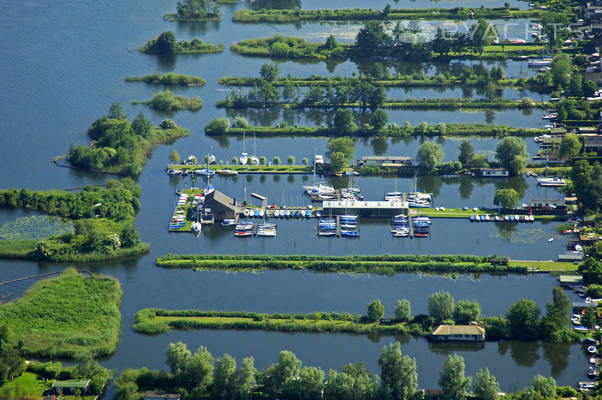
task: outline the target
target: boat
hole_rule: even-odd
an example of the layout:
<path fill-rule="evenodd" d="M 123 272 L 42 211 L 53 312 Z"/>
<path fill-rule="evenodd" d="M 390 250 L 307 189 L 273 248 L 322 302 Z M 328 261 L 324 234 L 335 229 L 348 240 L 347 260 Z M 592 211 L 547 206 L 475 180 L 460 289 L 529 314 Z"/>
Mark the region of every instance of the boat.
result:
<path fill-rule="evenodd" d="M 413 222 L 423 222 L 428 224 L 429 226 L 432 222 L 430 218 L 426 216 L 419 216 L 413 218 Z"/>
<path fill-rule="evenodd" d="M 540 186 L 547 187 L 559 187 L 566 186 L 567 182 L 563 179 L 557 176 L 553 177 L 549 177 L 537 178 L 537 182 Z"/>
<path fill-rule="evenodd" d="M 336 232 L 334 231 L 319 231 L 318 234 L 318 236 L 336 236 Z"/>
<path fill-rule="evenodd" d="M 554 119 L 558 118 L 558 114 L 556 113 L 547 113 L 549 114 L 544 114 L 542 118 L 548 120 Z"/>
<path fill-rule="evenodd" d="M 351 221 L 357 221 L 358 216 L 356 215 L 340 215 L 340 219 L 342 220 Z"/>
<path fill-rule="evenodd" d="M 593 354 L 597 352 L 597 348 L 594 346 L 589 346 L 587 349 L 588 353 Z"/>
<path fill-rule="evenodd" d="M 273 237 L 277 236 L 277 232 L 276 225 L 274 224 L 263 224 L 258 226 L 257 232 L 257 236 L 272 237 Z"/>
<path fill-rule="evenodd" d="M 240 165 L 247 165 L 249 159 L 248 154 L 249 153 L 244 152 L 240 154 L 239 161 Z"/>
<path fill-rule="evenodd" d="M 409 231 L 392 231 L 393 237 L 408 237 L 409 235 Z"/>
<path fill-rule="evenodd" d="M 235 230 L 238 231 L 244 231 L 253 229 L 253 224 L 251 223 L 240 223 L 235 226 Z"/>
<path fill-rule="evenodd" d="M 240 231 L 237 231 L 234 233 L 235 237 L 249 237 L 253 235 L 252 232 L 244 230 Z"/>
<path fill-rule="evenodd" d="M 385 194 L 384 200 L 387 201 L 398 200 L 402 200 L 403 198 L 403 194 L 402 192 L 394 191 L 393 192 L 389 192 Z"/>
<path fill-rule="evenodd" d="M 552 242 L 554 239 L 552 236 L 548 239 L 548 242 Z"/>
<path fill-rule="evenodd" d="M 547 134 L 543 134 L 543 135 L 534 137 L 534 141 L 537 143 L 542 143 L 544 140 L 545 139 L 551 138 L 551 135 Z"/>
<path fill-rule="evenodd" d="M 475 217 L 474 215 L 470 215 L 469 219 L 472 223 L 473 222 L 475 221 Z"/>
<path fill-rule="evenodd" d="M 216 172 L 208 168 L 202 168 L 204 169 L 196 170 L 194 172 L 195 174 L 205 176 L 211 176 L 215 175 Z"/>
<path fill-rule="evenodd" d="M 359 233 L 355 231 L 343 230 L 341 230 L 340 235 L 344 237 L 359 237 Z"/>
<path fill-rule="evenodd" d="M 342 222 L 341 224 L 341 228 L 346 229 L 353 229 L 357 228 L 357 223 Z"/>
<path fill-rule="evenodd" d="M 591 357 L 590 356 L 589 361 L 591 364 L 596 364 L 597 360 L 596 357 Z"/>
<path fill-rule="evenodd" d="M 234 176 L 238 175 L 238 172 L 234 170 L 226 169 L 220 169 L 222 170 L 218 170 L 215 172 L 219 175 L 226 176 Z"/>
<path fill-rule="evenodd" d="M 428 234 L 426 233 L 414 233 L 414 235 L 415 237 L 426 238 L 428 237 Z"/>
<path fill-rule="evenodd" d="M 259 217 L 264 217 L 265 215 L 265 214 L 264 210 L 259 210 Z"/>
<path fill-rule="evenodd" d="M 200 232 L 202 228 L 202 227 L 201 223 L 197 222 L 196 222 L 194 223 L 193 223 L 191 228 L 193 232 Z"/>
<path fill-rule="evenodd" d="M 304 186 L 304 188 L 305 192 L 309 195 L 333 195 L 337 194 L 333 186 L 324 184 L 325 183 L 318 183 L 318 184 L 310 186 Z"/>
<path fill-rule="evenodd" d="M 233 219 L 224 219 L 221 223 L 222 226 L 231 226 L 236 224 L 235 220 Z"/>
<path fill-rule="evenodd" d="M 594 378 L 598 376 L 599 374 L 598 370 L 595 368 L 591 366 L 588 368 L 587 375 L 590 378 Z"/>
<path fill-rule="evenodd" d="M 543 59 L 529 59 L 528 63 L 528 67 L 538 68 L 544 66 L 548 66 L 552 65 L 553 60 L 550 58 L 547 58 Z"/>

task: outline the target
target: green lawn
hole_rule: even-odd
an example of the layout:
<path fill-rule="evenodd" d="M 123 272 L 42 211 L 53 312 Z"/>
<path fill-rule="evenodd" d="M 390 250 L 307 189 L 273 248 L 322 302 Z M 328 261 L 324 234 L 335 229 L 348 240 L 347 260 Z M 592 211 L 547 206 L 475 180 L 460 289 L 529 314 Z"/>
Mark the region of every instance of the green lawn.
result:
<path fill-rule="evenodd" d="M 102 276 L 85 276 L 72 269 L 67 269 L 58 277 L 39 281 L 20 298 L 0 306 L 0 324 L 5 324 L 24 340 L 23 352 L 27 355 L 41 357 L 70 357 L 79 352 L 89 352 L 95 356 L 105 356 L 114 352 L 119 339 L 121 316 L 119 309 L 122 293 L 119 282 L 113 278 Z"/>
<path fill-rule="evenodd" d="M 38 378 L 36 374 L 29 372 L 24 372 L 22 376 L 18 377 L 11 381 L 6 381 L 0 388 L 0 398 L 3 399 L 30 398 L 40 398 L 44 392 L 51 387 L 52 381 L 47 381 L 45 382 Z"/>
<path fill-rule="evenodd" d="M 534 268 L 540 271 L 551 272 L 577 272 L 577 268 L 578 266 L 571 262 L 558 262 L 550 260 L 551 261 L 529 261 L 510 261 L 508 265 L 515 266 L 526 266 L 529 268 Z"/>

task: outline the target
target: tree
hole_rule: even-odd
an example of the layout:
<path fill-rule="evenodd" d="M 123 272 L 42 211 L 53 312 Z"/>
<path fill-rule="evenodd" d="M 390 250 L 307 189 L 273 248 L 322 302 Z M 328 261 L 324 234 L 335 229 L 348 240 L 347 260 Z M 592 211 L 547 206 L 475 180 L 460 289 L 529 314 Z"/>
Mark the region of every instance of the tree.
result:
<path fill-rule="evenodd" d="M 309 159 L 306 157 L 305 156 L 302 160 L 303 165 L 308 165 L 309 163 Z"/>
<path fill-rule="evenodd" d="M 346 158 L 350 159 L 354 157 L 355 147 L 354 141 L 351 138 L 346 137 L 342 138 L 333 138 L 328 140 L 327 146 L 328 150 L 327 154 L 330 155 L 333 153 L 338 152 L 343 153 Z"/>
<path fill-rule="evenodd" d="M 248 128 L 249 126 L 249 125 L 248 121 L 244 118 L 239 116 L 240 117 L 236 117 L 232 125 L 235 128 Z"/>
<path fill-rule="evenodd" d="M 146 117 L 143 112 L 139 112 L 134 120 L 131 125 L 132 131 L 136 134 L 140 136 L 147 137 L 150 132 L 152 128 L 152 124 Z"/>
<path fill-rule="evenodd" d="M 269 64 L 264 64 L 261 66 L 260 73 L 262 79 L 269 81 L 273 81 L 277 79 L 280 73 L 280 69 L 277 63 L 271 63 Z"/>
<path fill-rule="evenodd" d="M 538 320 L 540 311 L 532 300 L 523 299 L 511 306 L 506 316 L 508 322 L 510 334 L 513 339 L 533 339 L 537 337 L 538 329 Z"/>
<path fill-rule="evenodd" d="M 505 189 L 500 189 L 496 190 L 493 202 L 494 204 L 506 209 L 513 209 L 517 206 L 519 202 L 519 198 L 518 194 L 516 190 L 512 188 L 507 188 Z"/>
<path fill-rule="evenodd" d="M 289 156 L 287 160 L 288 165 L 294 165 L 296 160 L 294 156 L 290 155 Z"/>
<path fill-rule="evenodd" d="M 236 374 L 237 370 L 236 365 L 236 361 L 230 354 L 225 354 L 216 360 L 215 365 L 214 377 L 212 393 L 215 398 L 223 400 L 234 400 L 237 398 L 236 393 L 237 389 Z"/>
<path fill-rule="evenodd" d="M 442 147 L 438 143 L 432 142 L 424 142 L 420 147 L 418 151 L 417 157 L 419 165 L 424 166 L 428 171 L 433 171 L 438 164 L 443 160 L 444 154 Z"/>
<path fill-rule="evenodd" d="M 275 158 L 274 156 L 272 163 L 275 165 L 279 165 L 281 164 L 281 160 L 280 157 L 276 156 Z"/>
<path fill-rule="evenodd" d="M 600 207 L 602 203 L 602 168 L 598 162 L 592 166 L 587 160 L 579 160 L 574 163 L 570 174 L 573 188 L 573 190 L 577 195 L 579 201 L 585 210 L 597 211 Z"/>
<path fill-rule="evenodd" d="M 512 162 L 515 161 L 515 157 L 519 156 L 525 158 L 529 156 L 526 149 L 526 145 L 523 139 L 516 137 L 507 137 L 500 141 L 496 149 L 496 157 L 504 167 L 510 170 Z"/>
<path fill-rule="evenodd" d="M 374 129 L 379 130 L 383 128 L 387 123 L 388 121 L 388 117 L 385 111 L 384 111 L 380 109 L 376 109 L 372 114 L 370 118 L 370 122 Z"/>
<path fill-rule="evenodd" d="M 376 299 L 369 303 L 367 309 L 367 318 L 371 321 L 376 321 L 383 317 L 384 315 L 384 307 L 382 303 L 379 299 Z"/>
<path fill-rule="evenodd" d="M 160 34 L 153 46 L 152 50 L 157 53 L 168 53 L 170 54 L 175 52 L 177 44 L 175 35 L 172 31 L 168 31 Z"/>
<path fill-rule="evenodd" d="M 179 163 L 181 162 L 181 158 L 178 152 L 174 149 L 169 155 L 169 160 L 173 163 Z"/>
<path fill-rule="evenodd" d="M 594 307 L 586 307 L 583 315 L 581 320 L 581 324 L 586 327 L 590 329 L 594 328 L 598 323 L 597 319 L 596 308 Z"/>
<path fill-rule="evenodd" d="M 108 117 L 111 119 L 125 120 L 128 116 L 125 114 L 121 105 L 119 102 L 114 102 L 116 103 L 112 103 L 109 109 L 109 113 Z"/>
<path fill-rule="evenodd" d="M 181 342 L 175 343 L 170 343 L 166 351 L 166 355 L 167 359 L 166 362 L 171 372 L 175 375 L 181 374 L 184 368 L 187 361 L 191 358 L 192 354 L 185 344 Z"/>
<path fill-rule="evenodd" d="M 476 374 L 474 383 L 473 384 L 473 390 L 476 397 L 480 400 L 498 400 L 500 397 L 500 388 L 499 384 L 494 376 L 490 372 L 487 368 L 479 370 Z"/>
<path fill-rule="evenodd" d="M 439 379 L 439 385 L 443 392 L 442 398 L 445 400 L 461 400 L 466 399 L 471 381 L 471 377 L 465 377 L 465 366 L 463 357 L 456 355 L 449 355 L 442 367 Z"/>
<path fill-rule="evenodd" d="M 410 317 L 411 313 L 411 306 L 410 302 L 406 299 L 401 299 L 403 300 L 398 300 L 395 309 L 395 318 L 398 320 L 402 320 L 400 321 L 406 320 Z"/>
<path fill-rule="evenodd" d="M 259 159 L 260 165 L 266 165 L 267 163 L 267 158 L 265 156 L 261 156 Z"/>
<path fill-rule="evenodd" d="M 331 33 L 327 39 L 324 46 L 326 49 L 331 50 L 335 49 L 337 46 L 337 42 L 335 37 Z"/>
<path fill-rule="evenodd" d="M 237 399 L 242 400 L 251 398 L 251 391 L 256 383 L 255 374 L 256 376 L 256 370 L 254 366 L 254 357 L 248 357 L 243 359 L 240 367 L 237 372 L 236 377 L 236 389 Z"/>
<path fill-rule="evenodd" d="M 551 69 L 552 80 L 554 84 L 557 88 L 561 89 L 566 87 L 569 81 L 572 68 L 572 64 L 569 54 L 561 53 L 554 58 Z"/>
<path fill-rule="evenodd" d="M 176 376 L 176 380 L 184 387 L 190 391 L 193 390 L 200 395 L 206 395 L 213 381 L 213 357 L 206 347 L 200 346 L 193 355 L 186 360 L 183 368 L 180 374 Z"/>
<path fill-rule="evenodd" d="M 376 54 L 383 48 L 389 46 L 390 39 L 385 32 L 382 23 L 378 21 L 367 21 L 364 27 L 360 29 L 356 37 L 356 41 L 355 43 L 357 47 L 364 55 L 369 56 Z"/>
<path fill-rule="evenodd" d="M 216 118 L 211 121 L 205 126 L 205 131 L 208 132 L 222 133 L 226 133 L 230 127 L 230 120 L 227 118 Z"/>
<path fill-rule="evenodd" d="M 547 378 L 541 375 L 536 375 L 533 379 L 531 386 L 531 388 L 543 398 L 546 399 L 551 399 L 556 398 L 556 383 L 553 377 Z"/>
<path fill-rule="evenodd" d="M 479 303 L 477 301 L 461 300 L 456 303 L 454 309 L 453 313 L 453 317 L 454 321 L 458 324 L 468 324 L 473 321 L 477 321 L 479 317 L 481 312 Z"/>
<path fill-rule="evenodd" d="M 594 81 L 588 80 L 584 82 L 583 87 L 583 95 L 586 97 L 593 97 L 598 89 L 597 85 Z"/>
<path fill-rule="evenodd" d="M 267 378 L 266 381 L 266 391 L 273 396 L 280 396 L 289 382 L 298 378 L 301 370 L 302 361 L 298 360 L 294 353 L 284 350 L 280 352 L 280 353 L 278 362 L 267 369 L 265 373 Z"/>
<path fill-rule="evenodd" d="M 286 391 L 290 395 L 286 396 L 291 399 L 304 400 L 322 400 L 322 392 L 324 388 L 324 380 L 325 376 L 324 371 L 319 368 L 313 367 L 303 367 L 299 374 L 299 379 L 290 381 L 287 386 Z"/>
<path fill-rule="evenodd" d="M 335 152 L 330 154 L 330 166 L 332 170 L 333 171 L 338 172 L 343 170 L 347 168 L 348 166 L 348 160 L 344 153 L 340 152 Z"/>
<path fill-rule="evenodd" d="M 569 134 L 570 135 L 565 135 L 562 139 L 560 143 L 559 152 L 560 157 L 571 160 L 570 159 L 575 156 L 578 155 L 581 149 L 582 145 L 577 135 Z"/>
<path fill-rule="evenodd" d="M 357 125 L 355 121 L 355 117 L 353 113 L 350 109 L 338 109 L 335 113 L 333 125 L 334 130 L 340 135 L 349 135 L 357 130 Z"/>
<path fill-rule="evenodd" d="M 401 351 L 399 341 L 383 347 L 378 362 L 381 372 L 382 386 L 393 399 L 408 399 L 412 397 L 416 391 L 417 387 L 418 375 L 416 369 L 416 360 L 407 355 L 403 356 Z"/>
<path fill-rule="evenodd" d="M 580 264 L 578 268 L 578 272 L 583 275 L 584 283 L 587 284 L 598 284 L 602 283 L 602 261 L 597 260 L 593 257 L 588 257 L 586 261 Z"/>
<path fill-rule="evenodd" d="M 428 301 L 428 311 L 431 316 L 438 322 L 448 319 L 452 318 L 453 313 L 454 309 L 454 299 L 450 292 L 442 291 L 431 294 Z"/>
<path fill-rule="evenodd" d="M 284 86 L 282 90 L 282 97 L 283 101 L 287 103 L 294 102 L 297 98 L 296 90 L 294 85 L 287 79 Z"/>
<path fill-rule="evenodd" d="M 510 163 L 509 166 L 509 174 L 515 176 L 516 176 L 520 175 L 525 168 L 526 164 L 526 159 L 522 156 L 516 155 Z"/>
<path fill-rule="evenodd" d="M 89 352 L 85 352 L 83 353 L 79 353 L 75 355 L 74 359 L 76 363 L 74 371 L 76 376 L 86 378 L 91 378 L 99 372 L 102 371 L 102 368 Z"/>
<path fill-rule="evenodd" d="M 463 168 L 470 168 L 473 160 L 475 156 L 474 149 L 473 145 L 469 139 L 464 139 L 461 143 L 459 150 L 459 154 L 458 159 L 462 164 Z"/>

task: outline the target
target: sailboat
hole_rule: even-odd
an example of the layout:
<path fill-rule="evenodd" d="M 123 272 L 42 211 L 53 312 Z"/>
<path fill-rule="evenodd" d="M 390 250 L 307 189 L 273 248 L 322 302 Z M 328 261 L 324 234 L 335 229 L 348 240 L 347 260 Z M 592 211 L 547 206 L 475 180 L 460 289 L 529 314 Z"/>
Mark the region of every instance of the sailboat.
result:
<path fill-rule="evenodd" d="M 248 159 L 248 153 L 246 153 L 246 148 L 245 150 L 246 145 L 246 141 L 245 134 L 243 131 L 243 151 L 240 156 L 239 159 L 239 163 L 242 165 L 247 165 Z"/>
<path fill-rule="evenodd" d="M 255 134 L 254 132 L 253 143 L 253 155 L 249 156 L 249 158 L 248 160 L 250 165 L 259 165 L 259 159 L 256 155 L 256 147 L 255 138 Z"/>
<path fill-rule="evenodd" d="M 333 186 L 322 183 L 316 183 L 316 175 L 315 162 L 313 168 L 313 185 L 309 186 L 303 186 L 306 193 L 311 196 L 333 196 L 336 192 Z"/>

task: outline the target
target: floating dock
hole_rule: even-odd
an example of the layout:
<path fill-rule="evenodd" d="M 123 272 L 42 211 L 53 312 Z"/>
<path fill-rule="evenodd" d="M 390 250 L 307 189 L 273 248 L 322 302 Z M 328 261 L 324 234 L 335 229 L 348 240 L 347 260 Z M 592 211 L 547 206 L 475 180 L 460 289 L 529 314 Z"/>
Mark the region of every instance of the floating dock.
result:
<path fill-rule="evenodd" d="M 403 213 L 408 214 L 409 205 L 407 201 L 398 200 L 384 201 L 366 201 L 347 199 L 342 200 L 331 200 L 323 201 L 323 215 L 332 214 L 332 215 L 349 214 L 357 215 L 361 217 L 384 218 L 388 218 Z"/>

